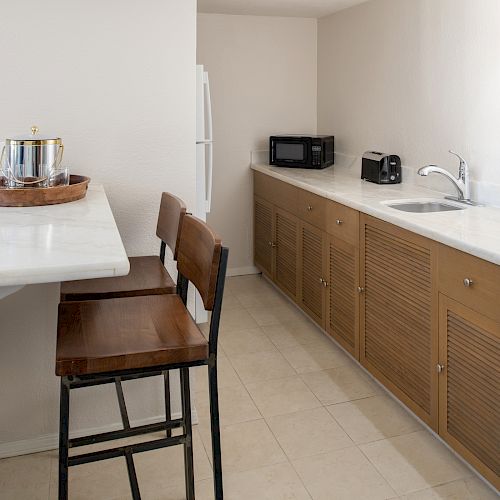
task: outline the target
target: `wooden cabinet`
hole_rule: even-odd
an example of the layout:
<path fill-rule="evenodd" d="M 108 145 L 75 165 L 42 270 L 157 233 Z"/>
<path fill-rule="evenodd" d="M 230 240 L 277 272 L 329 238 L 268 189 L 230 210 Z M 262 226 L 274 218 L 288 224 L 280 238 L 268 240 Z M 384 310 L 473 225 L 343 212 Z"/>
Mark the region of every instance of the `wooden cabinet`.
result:
<path fill-rule="evenodd" d="M 439 361 L 437 368 L 439 372 L 439 433 L 449 444 L 472 464 L 491 482 L 498 488 L 500 487 L 500 297 L 500 267 L 446 246 L 439 245 Z"/>
<path fill-rule="evenodd" d="M 281 208 L 294 215 L 299 215 L 299 203 L 298 199 L 300 190 L 294 186 L 264 174 L 258 172 L 254 172 L 254 194 L 260 198 L 269 201 L 275 206 Z"/>
<path fill-rule="evenodd" d="M 362 364 L 419 416 L 433 428 L 437 429 L 437 379 L 433 363 L 437 358 L 437 294 L 435 284 L 435 268 L 436 254 L 434 242 L 371 217 L 361 215 L 361 261 L 363 297 L 361 301 L 360 358 Z"/>
<path fill-rule="evenodd" d="M 274 258 L 274 240 L 273 219 L 274 217 L 272 204 L 258 197 L 254 197 L 254 261 L 258 268 L 267 276 L 273 278 Z"/>
<path fill-rule="evenodd" d="M 277 285 L 288 295 L 296 301 L 298 294 L 298 273 L 299 269 L 298 262 L 299 234 L 299 223 L 297 218 L 283 210 L 276 208 L 274 210 L 274 233 L 275 237 L 274 244 L 274 279 Z"/>
<path fill-rule="evenodd" d="M 355 210 L 340 204 L 333 201 L 329 201 L 327 213 L 327 222 L 326 224 L 328 233 L 344 241 L 357 246 L 359 239 L 359 212 Z"/>
<path fill-rule="evenodd" d="M 439 291 L 444 294 L 500 322 L 500 266 L 491 263 L 444 245 L 439 245 Z"/>
<path fill-rule="evenodd" d="M 272 280 L 308 314 L 319 326 L 325 330 L 359 360 L 359 324 L 358 317 L 359 299 L 357 291 L 359 278 L 358 240 L 359 232 L 359 212 L 306 191 L 299 189 L 260 173 L 256 172 L 254 176 L 254 260 L 257 267 Z M 329 222 L 332 217 L 336 217 L 333 226 Z"/>
<path fill-rule="evenodd" d="M 439 433 L 450 445 L 471 463 L 491 482 L 498 488 L 500 483 L 500 323 L 493 320 L 441 294 L 440 299 L 439 362 L 439 384 L 440 404 Z"/>
<path fill-rule="evenodd" d="M 328 260 L 327 312 L 326 330 L 336 341 L 357 359 L 359 359 L 359 293 L 358 289 L 359 269 L 358 246 L 329 235 L 327 252 Z"/>
<path fill-rule="evenodd" d="M 298 215 L 300 219 L 324 231 L 326 230 L 327 211 L 329 202 L 328 200 L 317 195 L 303 190 L 299 190 L 298 201 Z"/>
<path fill-rule="evenodd" d="M 343 205 L 299 189 L 260 173 L 255 173 L 254 233 L 255 262 L 259 269 L 283 290 L 311 318 L 414 412 L 492 483 L 500 488 L 500 267 L 356 211 Z"/>
<path fill-rule="evenodd" d="M 299 276 L 299 222 L 297 218 L 283 210 L 274 206 L 268 201 L 254 195 L 254 263 L 264 274 L 270 278 L 288 295 L 294 300 L 298 299 Z"/>
<path fill-rule="evenodd" d="M 317 323 L 323 328 L 325 327 L 325 313 L 327 280 L 326 259 L 326 233 L 309 224 L 302 222 L 300 226 L 300 283 L 299 304 L 306 313 Z"/>

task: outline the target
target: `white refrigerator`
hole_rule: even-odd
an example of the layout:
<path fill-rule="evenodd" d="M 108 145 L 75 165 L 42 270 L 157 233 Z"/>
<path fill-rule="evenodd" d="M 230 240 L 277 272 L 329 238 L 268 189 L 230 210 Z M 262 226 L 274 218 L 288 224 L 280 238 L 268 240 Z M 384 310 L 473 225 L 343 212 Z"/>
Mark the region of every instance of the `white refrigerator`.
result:
<path fill-rule="evenodd" d="M 213 137 L 212 114 L 210 88 L 208 74 L 204 69 L 203 65 L 197 65 L 196 70 L 196 103 L 197 115 L 196 138 L 196 203 L 195 216 L 205 221 L 211 208 L 212 192 L 213 162 Z M 206 322 L 208 317 L 200 297 L 197 293 L 195 306 L 196 316 L 196 322 L 201 323 Z"/>

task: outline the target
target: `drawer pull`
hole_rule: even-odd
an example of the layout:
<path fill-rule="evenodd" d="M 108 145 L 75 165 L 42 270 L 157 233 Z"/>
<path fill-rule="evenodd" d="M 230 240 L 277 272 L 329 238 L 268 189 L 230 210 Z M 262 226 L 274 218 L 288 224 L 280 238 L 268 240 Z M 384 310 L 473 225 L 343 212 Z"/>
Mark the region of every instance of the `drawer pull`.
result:
<path fill-rule="evenodd" d="M 341 225 L 345 222 L 343 220 L 339 219 L 337 219 L 336 222 L 337 225 Z"/>
<path fill-rule="evenodd" d="M 325 288 L 328 287 L 328 282 L 324 280 L 323 281 L 323 285 Z"/>
<path fill-rule="evenodd" d="M 358 294 L 359 292 L 360 294 L 364 292 L 366 290 L 362 287 L 357 287 Z"/>
<path fill-rule="evenodd" d="M 437 373 L 442 373 L 445 369 L 445 365 L 440 364 L 438 363 L 436 367 Z"/>
<path fill-rule="evenodd" d="M 312 211 L 313 207 L 310 205 L 307 206 L 307 211 Z"/>
<path fill-rule="evenodd" d="M 319 283 L 322 284 L 324 283 L 324 279 L 323 278 L 319 278 Z"/>
<path fill-rule="evenodd" d="M 474 283 L 474 281 L 473 280 L 469 278 L 465 278 L 463 281 L 464 286 L 468 288 L 472 286 Z"/>
<path fill-rule="evenodd" d="M 268 244 L 271 248 L 275 248 L 276 247 L 276 243 L 275 243 L 271 241 L 269 241 Z"/>

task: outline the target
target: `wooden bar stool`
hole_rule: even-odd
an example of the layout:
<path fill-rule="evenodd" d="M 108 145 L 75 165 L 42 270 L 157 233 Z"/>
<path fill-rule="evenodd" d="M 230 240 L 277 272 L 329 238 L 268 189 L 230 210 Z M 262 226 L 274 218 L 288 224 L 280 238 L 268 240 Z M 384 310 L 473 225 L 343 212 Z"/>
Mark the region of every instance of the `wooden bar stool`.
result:
<path fill-rule="evenodd" d="M 142 256 L 129 258 L 130 266 L 129 275 L 116 277 L 69 281 L 61 283 L 60 302 L 73 301 L 94 300 L 162 294 L 175 294 L 177 285 L 164 267 L 166 249 L 167 245 L 176 261 L 183 219 L 187 209 L 184 202 L 172 194 L 164 192 L 162 194 L 157 225 L 156 234 L 161 240 L 159 256 Z M 128 422 L 128 416 L 125 403 L 121 379 L 116 376 L 115 383 L 116 391 L 123 420 Z M 169 372 L 163 373 L 166 411 L 168 420 L 171 414 L 170 401 L 170 385 Z M 171 436 L 171 429 L 167 429 L 167 436 Z"/>
<path fill-rule="evenodd" d="M 169 193 L 163 193 L 161 200 L 156 232 L 161 241 L 159 256 L 142 256 L 129 258 L 130 266 L 129 275 L 116 277 L 62 282 L 60 298 L 61 302 L 70 301 L 95 300 L 137 296 L 176 293 L 176 284 L 164 266 L 166 246 L 168 246 L 176 261 L 180 234 L 183 218 L 186 213 L 186 207 L 182 200 Z"/>
<path fill-rule="evenodd" d="M 141 499 L 132 454 L 180 444 L 184 447 L 186 494 L 188 500 L 195 499 L 194 484 L 189 367 L 208 365 L 214 484 L 215 499 L 223 499 L 217 376 L 217 342 L 228 254 L 228 250 L 206 224 L 192 216 L 186 215 L 183 222 L 177 257 L 178 281 L 178 293 L 132 297 L 95 301 L 64 302 L 59 304 L 56 362 L 56 375 L 61 376 L 59 450 L 59 500 L 68 499 L 68 467 L 101 460 L 123 456 L 126 460 L 133 499 Z M 166 418 L 164 422 L 131 427 L 127 419 L 123 418 L 123 430 L 108 432 L 86 437 L 68 439 L 70 389 L 116 382 L 115 379 L 128 380 L 158 375 L 172 369 L 180 369 L 182 409 L 182 418 L 176 419 Z M 183 428 L 183 434 L 69 457 L 69 448 L 129 437 L 174 428 Z M 208 342 L 204 337 L 186 308 L 188 282 L 193 283 L 201 296 L 205 309 L 212 311 Z"/>

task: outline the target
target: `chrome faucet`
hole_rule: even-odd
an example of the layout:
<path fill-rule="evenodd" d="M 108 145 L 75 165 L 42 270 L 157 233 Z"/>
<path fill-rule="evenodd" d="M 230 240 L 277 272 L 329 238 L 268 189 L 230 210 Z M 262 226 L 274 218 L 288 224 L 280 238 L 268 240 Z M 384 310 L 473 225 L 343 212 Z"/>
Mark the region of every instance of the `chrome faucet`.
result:
<path fill-rule="evenodd" d="M 446 199 L 453 200 L 468 204 L 475 205 L 475 203 L 471 201 L 470 188 L 470 178 L 468 165 L 465 159 L 457 153 L 450 150 L 449 152 L 459 158 L 460 162 L 458 179 L 456 178 L 448 171 L 435 165 L 430 165 L 423 167 L 418 170 L 418 174 L 422 176 L 427 176 L 432 173 L 442 174 L 451 181 L 457 190 L 458 194 L 456 197 L 450 196 L 446 196 Z"/>

